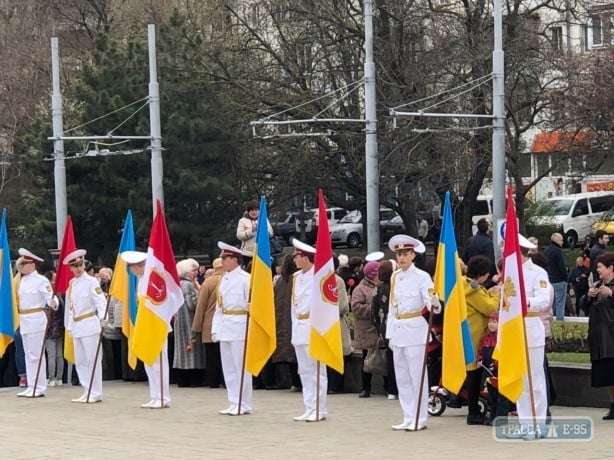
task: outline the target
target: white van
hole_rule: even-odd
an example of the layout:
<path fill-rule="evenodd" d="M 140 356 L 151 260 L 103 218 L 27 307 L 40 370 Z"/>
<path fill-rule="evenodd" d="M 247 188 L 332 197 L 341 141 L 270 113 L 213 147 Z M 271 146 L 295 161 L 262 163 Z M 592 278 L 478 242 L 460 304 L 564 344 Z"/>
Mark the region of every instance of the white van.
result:
<path fill-rule="evenodd" d="M 534 224 L 554 225 L 559 227 L 559 231 L 564 237 L 566 247 L 574 247 L 580 242 L 584 241 L 586 237 L 590 234 L 592 224 L 598 220 L 607 211 L 614 208 L 614 192 L 609 192 L 599 191 L 597 192 L 589 192 L 552 197 L 546 200 L 548 212 L 552 212 L 552 216 L 536 216 L 532 218 Z"/>
<path fill-rule="evenodd" d="M 486 218 L 490 223 L 492 228 L 493 222 L 493 217 L 492 213 L 493 205 L 493 199 L 492 195 L 478 195 L 475 202 L 473 204 L 471 209 L 472 223 L 472 235 L 477 232 L 477 222 L 483 218 Z"/>

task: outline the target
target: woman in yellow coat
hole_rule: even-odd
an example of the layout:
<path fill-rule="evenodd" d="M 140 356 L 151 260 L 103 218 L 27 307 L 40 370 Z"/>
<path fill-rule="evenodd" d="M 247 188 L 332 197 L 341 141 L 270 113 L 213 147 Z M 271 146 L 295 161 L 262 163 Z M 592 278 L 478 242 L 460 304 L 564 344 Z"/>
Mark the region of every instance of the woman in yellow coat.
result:
<path fill-rule="evenodd" d="M 495 286 L 487 290 L 483 285 L 490 276 L 491 264 L 489 259 L 483 256 L 474 256 L 467 261 L 465 284 L 465 293 L 467 309 L 467 317 L 474 351 L 477 351 L 480 340 L 488 326 L 488 320 L 491 313 L 498 311 L 499 307 L 499 286 Z M 481 383 L 482 383 L 482 369 L 475 363 L 467 365 L 467 375 L 465 384 L 468 392 L 468 408 L 467 425 L 484 424 L 484 415 L 480 410 L 478 403 Z"/>

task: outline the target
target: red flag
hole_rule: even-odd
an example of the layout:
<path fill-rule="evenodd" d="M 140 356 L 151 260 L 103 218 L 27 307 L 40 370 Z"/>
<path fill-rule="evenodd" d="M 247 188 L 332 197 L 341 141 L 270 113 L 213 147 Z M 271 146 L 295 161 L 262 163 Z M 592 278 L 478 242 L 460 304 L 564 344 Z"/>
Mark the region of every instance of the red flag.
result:
<path fill-rule="evenodd" d="M 55 292 L 58 293 L 65 293 L 68 287 L 70 281 L 74 276 L 68 265 L 64 265 L 63 261 L 66 256 L 77 249 L 74 236 L 72 220 L 70 215 L 68 214 L 60 251 L 56 273 Z"/>

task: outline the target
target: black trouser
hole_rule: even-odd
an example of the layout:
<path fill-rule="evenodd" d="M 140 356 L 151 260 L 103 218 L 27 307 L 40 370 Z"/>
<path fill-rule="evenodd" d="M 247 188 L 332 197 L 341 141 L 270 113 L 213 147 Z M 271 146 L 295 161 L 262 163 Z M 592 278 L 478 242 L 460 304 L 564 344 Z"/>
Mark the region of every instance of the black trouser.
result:
<path fill-rule="evenodd" d="M 398 395 L 398 389 L 396 381 L 396 377 L 394 367 L 393 352 L 390 348 L 386 348 L 387 374 L 386 378 L 384 379 L 385 385 L 385 389 L 388 394 Z"/>
<path fill-rule="evenodd" d="M 489 383 L 487 383 L 488 393 L 488 409 L 490 418 L 493 419 L 497 417 L 506 417 L 511 410 L 512 404 L 508 399 L 498 392 L 498 389 L 493 386 Z"/>
<path fill-rule="evenodd" d="M 468 411 L 469 415 L 480 415 L 481 413 L 480 408 L 478 403 L 479 399 L 482 382 L 482 368 L 475 369 L 477 370 L 468 371 L 466 376 L 465 385 L 467 390 L 468 400 Z"/>
<path fill-rule="evenodd" d="M 327 366 L 328 388 L 328 392 L 341 393 L 345 392 L 344 383 L 344 374 L 340 373 L 333 369 Z M 344 369 L 348 369 L 350 357 L 352 355 L 344 356 Z"/>
<path fill-rule="evenodd" d="M 102 345 L 102 350 L 103 380 L 114 380 L 122 378 L 122 362 L 121 343 L 121 339 L 111 339 L 103 338 Z"/>
<path fill-rule="evenodd" d="M 364 372 L 364 362 L 368 352 L 368 349 L 363 349 L 362 352 L 361 370 L 362 380 L 362 391 L 364 391 L 368 393 L 371 393 L 371 385 L 372 375 L 373 374 Z"/>
<path fill-rule="evenodd" d="M 129 366 L 128 361 L 128 345 L 127 338 L 122 335 L 121 342 L 121 353 L 122 375 L 122 379 L 125 381 L 147 381 L 147 377 L 144 368 L 143 363 L 139 360 L 137 360 L 136 368 L 134 370 Z M 66 381 L 70 382 L 70 376 L 68 376 Z M 65 366 L 65 370 L 68 368 Z"/>
<path fill-rule="evenodd" d="M 300 379 L 300 377 L 298 373 L 298 363 L 296 362 L 289 362 L 288 364 L 289 366 L 292 385 L 293 386 L 297 388 L 302 388 L 302 383 Z"/>
<path fill-rule="evenodd" d="M 218 388 L 222 380 L 221 358 L 219 341 L 215 343 L 204 343 L 206 364 L 206 385 L 213 388 Z"/>

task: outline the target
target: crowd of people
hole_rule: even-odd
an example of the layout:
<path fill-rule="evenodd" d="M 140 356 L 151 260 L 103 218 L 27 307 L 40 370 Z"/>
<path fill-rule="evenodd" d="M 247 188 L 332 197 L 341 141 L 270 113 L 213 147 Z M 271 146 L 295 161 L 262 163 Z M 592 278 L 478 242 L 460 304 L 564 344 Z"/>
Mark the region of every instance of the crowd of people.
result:
<path fill-rule="evenodd" d="M 176 265 L 184 301 L 174 318 L 160 358 L 150 366 L 139 362 L 134 370 L 128 366 L 128 343 L 122 332 L 122 304 L 108 293 L 113 274 L 112 268 L 102 267 L 97 272 L 85 259 L 86 251 L 77 249 L 61 262 L 69 266 L 74 278 L 64 299 L 54 295 L 54 272 L 42 276 L 35 270 L 42 259 L 24 248 L 20 250 L 15 281 L 19 302 L 20 326 L 12 355 L 24 390 L 17 396 L 40 397 L 51 387 L 78 380 L 84 393 L 71 401 L 91 403 L 103 401 L 102 379 L 149 380 L 150 401 L 140 406 L 145 408 L 170 407 L 170 382 L 182 387 L 226 387 L 229 405 L 218 412 L 223 415 L 240 415 L 252 412 L 253 388 L 282 389 L 303 393 L 304 412 L 293 419 L 297 421 L 320 421 L 328 416 L 327 395 L 345 392 L 344 375 L 315 361 L 309 353 L 311 300 L 313 288 L 315 248 L 295 239 L 292 253 L 278 257 L 273 286 L 276 320 L 277 348 L 259 376 L 252 376 L 244 370 L 245 334 L 248 317 L 251 255 L 257 230 L 258 208 L 250 203 L 236 230 L 241 248 L 219 241 L 220 254 L 208 269 L 193 259 L 180 260 Z M 614 300 L 614 253 L 606 251 L 607 235 L 598 233 L 595 245 L 576 260 L 576 267 L 568 273 L 562 258 L 562 236 L 556 232 L 541 255 L 536 244 L 519 234 L 528 312 L 525 318 L 533 395 L 527 383 L 518 401 L 509 401 L 496 391 L 497 364 L 492 355 L 497 339 L 497 325 L 501 285 L 486 221 L 478 223 L 478 233 L 470 239 L 462 258 L 468 324 L 477 360 L 467 366 L 466 387 L 469 425 L 492 424 L 493 418 L 516 412 L 521 422 L 531 419 L 534 410 L 540 423 L 544 423 L 555 396 L 544 349 L 553 316 L 563 318 L 569 284 L 577 296 L 575 309 L 589 316 L 589 343 L 592 366 L 592 386 L 608 388 L 611 406 L 604 419 L 614 419 Z M 361 399 L 371 397 L 373 376 L 368 365 L 375 350 L 384 357 L 383 384 L 388 399 L 399 401 L 404 419 L 393 430 L 418 431 L 428 427 L 429 386 L 438 384 L 441 373 L 433 369 L 441 365 L 441 305 L 433 290 L 433 263 L 424 259 L 425 247 L 420 239 L 398 234 L 387 243 L 395 258 L 386 260 L 382 251 L 365 257 L 334 256 L 343 352 L 347 364 L 353 350 L 362 357 Z M 69 330 L 74 342 L 76 376 L 66 374 L 62 352 L 65 328 Z M 137 250 L 120 254 L 131 272 L 141 279 L 147 254 Z M 486 414 L 477 403 L 484 385 L 488 385 L 488 407 Z M 98 339 L 102 332 L 102 351 L 98 353 Z M 543 427 L 532 439 L 544 436 Z M 46 359 L 40 359 L 42 350 L 46 348 Z"/>

